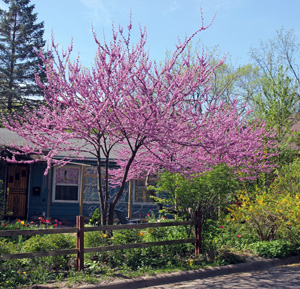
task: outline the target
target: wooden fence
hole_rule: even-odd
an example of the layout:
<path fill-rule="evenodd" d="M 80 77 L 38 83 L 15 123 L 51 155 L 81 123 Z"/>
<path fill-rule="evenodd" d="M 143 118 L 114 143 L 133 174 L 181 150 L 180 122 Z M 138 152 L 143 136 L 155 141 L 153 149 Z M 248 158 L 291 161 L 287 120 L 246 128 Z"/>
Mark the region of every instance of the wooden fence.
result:
<path fill-rule="evenodd" d="M 165 245 L 171 245 L 189 243 L 195 243 L 195 254 L 197 255 L 201 253 L 201 221 L 200 216 L 196 217 L 194 221 L 176 221 L 156 223 L 151 223 L 119 225 L 112 225 L 93 227 L 84 227 L 84 216 L 77 216 L 76 221 L 76 227 L 72 228 L 45 229 L 29 230 L 4 230 L 0 231 L 0 237 L 24 236 L 28 236 L 46 234 L 55 234 L 76 233 L 76 249 L 53 250 L 28 253 L 8 254 L 0 256 L 0 261 L 6 260 L 28 258 L 32 258 L 50 256 L 58 256 L 72 254 L 76 254 L 77 258 L 77 270 L 84 270 L 84 253 L 91 253 L 107 251 L 112 251 L 125 249 L 142 248 Z M 195 225 L 195 237 L 193 238 L 172 240 L 153 242 L 116 245 L 97 247 L 84 248 L 84 234 L 87 232 L 120 230 L 143 229 L 157 227 L 178 226 L 182 226 L 184 225 Z"/>

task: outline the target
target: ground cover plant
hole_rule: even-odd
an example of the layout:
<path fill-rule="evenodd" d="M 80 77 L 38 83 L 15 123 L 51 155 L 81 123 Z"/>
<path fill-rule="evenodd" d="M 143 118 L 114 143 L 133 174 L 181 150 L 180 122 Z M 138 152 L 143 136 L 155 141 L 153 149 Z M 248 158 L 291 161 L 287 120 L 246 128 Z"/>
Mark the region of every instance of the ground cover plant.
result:
<path fill-rule="evenodd" d="M 76 286 L 80 283 L 94 283 L 111 280 L 118 278 L 129 278 L 144 275 L 151 275 L 166 272 L 203 268 L 207 266 L 222 265 L 243 262 L 248 254 L 257 255 L 269 258 L 291 256 L 300 253 L 300 245 L 296 238 L 289 239 L 283 238 L 284 234 L 280 234 L 272 241 L 261 241 L 254 227 L 232 218 L 230 213 L 225 214 L 223 210 L 222 215 L 207 219 L 204 223 L 202 235 L 203 240 L 202 255 L 194 256 L 194 244 L 185 244 L 113 251 L 85 254 L 85 272 L 76 272 L 75 256 L 62 256 L 24 259 L 5 261 L 0 262 L 0 288 L 15 288 L 35 284 L 66 281 L 69 287 Z M 194 226 L 177 226 L 179 227 L 149 228 L 142 230 L 117 230 L 111 235 L 101 232 L 85 232 L 85 247 L 92 247 L 178 239 L 192 237 L 194 233 Z M 23 238 L 0 238 L 0 255 L 23 252 L 33 252 L 43 250 L 51 250 L 75 247 L 75 234 L 66 234 L 54 235 L 39 235 Z M 162 216 L 158 218 L 154 216 L 148 215 L 148 222 L 168 222 L 169 220 Z M 22 230 L 29 227 L 22 225 L 23 221 L 9 225 Z M 8 228 L 2 224 L 1 229 Z"/>
<path fill-rule="evenodd" d="M 234 261 L 224 255 L 218 259 L 210 260 L 202 256 L 194 257 L 194 244 L 181 244 L 169 246 L 161 246 L 146 248 L 127 250 L 121 250 L 113 252 L 104 252 L 85 255 L 85 268 L 84 272 L 75 272 L 75 256 L 64 256 L 33 258 L 5 261 L 0 262 L 0 268 L 2 273 L 0 276 L 0 288 L 16 288 L 17 286 L 65 280 L 74 285 L 79 282 L 94 283 L 98 279 L 134 277 L 143 274 L 156 274 L 160 272 L 169 272 L 179 270 L 195 269 L 201 267 L 213 264 L 226 264 Z M 101 232 L 87 232 L 85 235 L 85 247 L 92 247 L 167 240 L 187 238 L 193 236 L 194 232 L 193 227 L 179 226 L 181 227 L 152 228 L 148 228 L 144 230 L 117 230 L 110 236 Z M 25 238 L 0 238 L 0 254 L 9 254 L 23 252 L 33 252 L 47 250 L 51 250 L 75 247 L 75 236 L 71 234 L 64 234 L 54 235 L 38 235 Z M 163 216 L 157 219 L 155 216 L 147 216 L 150 222 L 167 222 L 170 221 Z M 20 229 L 25 229 L 28 227 L 23 227 Z M 19 226 L 18 223 L 14 226 Z"/>

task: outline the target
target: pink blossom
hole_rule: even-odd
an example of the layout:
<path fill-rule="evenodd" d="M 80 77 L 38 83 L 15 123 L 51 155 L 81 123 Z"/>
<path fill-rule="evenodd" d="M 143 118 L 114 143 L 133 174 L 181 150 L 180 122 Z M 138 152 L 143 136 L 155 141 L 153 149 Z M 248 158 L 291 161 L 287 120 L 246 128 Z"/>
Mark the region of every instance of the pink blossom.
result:
<path fill-rule="evenodd" d="M 24 139 L 24 146 L 12 145 L 12 157 L 5 160 L 17 163 L 16 156 L 38 155 L 27 163 L 42 161 L 46 163 L 45 176 L 52 166 L 62 166 L 71 162 L 73 156 L 81 160 L 87 154 L 96 158 L 98 163 L 109 165 L 113 154 L 117 165 L 113 169 L 107 167 L 100 181 L 101 206 L 104 215 L 109 214 L 109 223 L 113 224 L 114 212 L 108 207 L 115 208 L 124 193 L 126 181 L 157 173 L 164 169 L 173 172 L 178 172 L 186 176 L 202 173 L 221 163 L 233 166 L 244 178 L 255 179 L 260 171 L 268 171 L 271 167 L 267 160 L 273 155 L 265 156 L 264 151 L 274 146 L 273 132 L 267 132 L 263 122 L 253 121 L 250 125 L 238 112 L 237 100 L 229 106 L 219 101 L 218 96 L 211 102 L 207 101 L 211 79 L 216 69 L 224 63 L 225 58 L 212 60 L 204 51 L 194 57 L 186 47 L 200 32 L 209 28 L 202 23 L 201 27 L 174 48 L 173 54 L 159 66 L 151 60 L 147 51 L 146 31 L 140 31 L 140 37 L 136 44 L 131 44 L 132 23 L 130 19 L 127 35 L 120 26 L 117 32 L 112 28 L 113 41 L 100 43 L 94 33 L 95 42 L 98 48 L 94 67 L 87 69 L 83 68 L 78 58 L 73 62 L 71 55 L 73 46 L 61 53 L 53 38 L 51 47 L 46 51 L 41 51 L 39 55 L 43 64 L 47 82 L 43 82 L 37 74 L 36 81 L 44 93 L 44 102 L 36 109 L 25 109 L 22 115 L 14 115 L 3 122 L 4 126 Z M 112 201 L 108 199 L 111 186 L 119 187 Z M 191 97 L 199 91 L 203 92 L 196 98 Z"/>

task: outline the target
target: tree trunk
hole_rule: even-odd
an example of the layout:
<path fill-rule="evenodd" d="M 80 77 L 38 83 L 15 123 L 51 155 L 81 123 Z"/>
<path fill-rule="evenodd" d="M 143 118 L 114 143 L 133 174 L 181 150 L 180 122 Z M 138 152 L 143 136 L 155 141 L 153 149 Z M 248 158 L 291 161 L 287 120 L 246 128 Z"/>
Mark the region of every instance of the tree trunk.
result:
<path fill-rule="evenodd" d="M 110 203 L 109 206 L 109 212 L 108 221 L 108 225 L 113 225 L 114 217 L 114 213 L 115 207 L 114 203 Z"/>

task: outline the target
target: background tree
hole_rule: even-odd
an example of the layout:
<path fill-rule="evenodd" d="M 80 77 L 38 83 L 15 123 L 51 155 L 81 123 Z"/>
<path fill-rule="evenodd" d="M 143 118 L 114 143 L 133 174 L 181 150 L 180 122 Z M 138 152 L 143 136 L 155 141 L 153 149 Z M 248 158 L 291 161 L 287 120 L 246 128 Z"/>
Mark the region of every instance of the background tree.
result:
<path fill-rule="evenodd" d="M 254 97 L 254 109 L 253 114 L 259 118 L 267 122 L 269 128 L 276 128 L 276 138 L 278 141 L 278 146 L 276 150 L 278 153 L 276 157 L 278 166 L 282 166 L 285 162 L 291 162 L 296 152 L 295 148 L 292 144 L 296 142 L 297 144 L 299 137 L 299 132 L 294 132 L 290 129 L 295 123 L 299 121 L 299 107 L 300 101 L 297 92 L 297 88 L 293 83 L 292 79 L 287 74 L 287 70 L 280 66 L 278 69 L 277 74 L 272 76 L 272 79 L 266 76 L 262 81 L 262 92 Z"/>
<path fill-rule="evenodd" d="M 191 97 L 196 90 L 208 82 L 212 73 L 223 61 L 213 65 L 207 61 L 205 54 L 197 55 L 192 64 L 189 52 L 181 60 L 181 64 L 174 74 L 174 68 L 189 43 L 198 32 L 208 29 L 204 25 L 191 36 L 178 44 L 171 58 L 166 60 L 159 69 L 154 62 L 150 61 L 145 48 L 146 31 L 141 29 L 139 42 L 133 46 L 129 43 L 132 26 L 130 22 L 127 36 L 122 27 L 116 31 L 113 27 L 111 43 L 101 42 L 95 37 L 98 49 L 94 67 L 89 70 L 81 67 L 78 59 L 72 62 L 69 57 L 73 47 L 60 53 L 53 40 L 52 47 L 46 54 L 40 53 L 45 69 L 48 84 L 43 84 L 38 78 L 38 83 L 44 90 L 45 104 L 31 111 L 26 108 L 24 116 L 13 115 L 5 124 L 7 128 L 14 131 L 28 141 L 28 146 L 14 148 L 18 149 L 8 161 L 16 162 L 19 154 L 37 154 L 41 157 L 27 162 L 46 161 L 48 165 L 46 172 L 54 165 L 63 165 L 71 161 L 71 158 L 55 159 L 55 155 L 64 155 L 71 150 L 78 159 L 86 151 L 93 154 L 97 160 L 98 178 L 98 193 L 101 206 L 102 225 L 106 223 L 107 211 L 109 215 L 109 225 L 113 222 L 114 210 L 124 191 L 126 182 L 130 179 L 145 176 L 163 169 L 187 175 L 194 175 L 208 170 L 218 164 L 225 163 L 254 179 L 259 171 L 269 169 L 264 148 L 273 146 L 272 140 L 266 142 L 265 137 L 271 137 L 272 133 L 266 133 L 264 124 L 249 125 L 239 116 L 235 105 L 211 104 L 207 102 L 206 93 L 191 102 Z M 117 185 L 117 192 L 112 200 L 108 190 L 112 184 Z M 109 169 L 113 151 L 116 157 L 117 167 Z M 101 164 L 105 164 L 104 174 L 101 169 Z M 198 107 L 206 107 L 205 111 L 200 111 Z M 51 59 L 46 55 L 54 55 Z"/>
<path fill-rule="evenodd" d="M 42 91 L 35 81 L 35 73 L 40 71 L 38 67 L 42 62 L 34 50 L 39 49 L 43 47 L 45 43 L 43 39 L 44 27 L 43 22 L 37 24 L 37 14 L 33 12 L 35 6 L 30 4 L 30 0 L 3 0 L 8 6 L 8 10 L 0 10 L 0 100 L 0 109 L 8 110 L 8 114 L 13 110 L 21 111 L 23 103 L 30 105 L 36 102 L 37 98 L 42 96 Z"/>
<path fill-rule="evenodd" d="M 259 92 L 260 88 L 260 77 L 259 68 L 251 64 L 236 66 L 231 62 L 231 57 L 227 54 L 226 61 L 221 65 L 216 67 L 207 83 L 198 88 L 196 92 L 192 94 L 192 99 L 196 99 L 201 98 L 205 95 L 207 102 L 211 104 L 216 103 L 224 102 L 230 105 L 237 100 L 238 100 L 239 113 L 245 113 L 250 108 L 249 103 L 253 100 L 253 96 Z M 187 51 L 180 57 L 184 57 L 186 53 L 189 53 L 191 64 L 195 60 L 198 53 L 204 49 L 203 43 L 197 42 L 196 44 L 192 43 L 187 47 Z M 218 46 L 213 47 L 205 47 L 207 55 L 206 61 L 210 62 L 212 65 L 216 64 L 219 57 Z M 174 66 L 174 73 L 176 73 L 176 69 L 180 67 L 181 60 L 178 60 L 178 66 Z M 171 54 L 168 50 L 166 54 L 167 59 L 171 58 Z"/>
<path fill-rule="evenodd" d="M 300 81 L 299 68 L 299 59 L 300 55 L 299 51 L 300 45 L 294 33 L 293 29 L 287 31 L 282 28 L 277 32 L 275 37 L 266 41 L 262 41 L 259 48 L 250 48 L 250 55 L 255 64 L 260 68 L 261 72 L 261 76 L 266 77 L 271 79 L 275 79 L 279 71 L 280 67 L 283 67 L 287 76 L 291 79 L 293 84 L 299 88 Z"/>
<path fill-rule="evenodd" d="M 259 48 L 252 48 L 250 51 L 250 56 L 259 70 L 258 85 L 259 91 L 253 94 L 253 97 L 249 101 L 250 105 L 253 109 L 253 116 L 258 117 L 263 120 L 267 121 L 269 128 L 275 128 L 277 132 L 277 139 L 279 143 L 277 150 L 279 156 L 275 159 L 280 168 L 286 162 L 292 161 L 297 149 L 293 143 L 299 144 L 299 133 L 291 131 L 291 127 L 299 121 L 299 107 L 300 103 L 299 92 L 300 85 L 299 64 L 299 43 L 293 30 L 286 31 L 282 28 L 277 32 L 275 37 L 266 41 L 262 41 Z"/>

